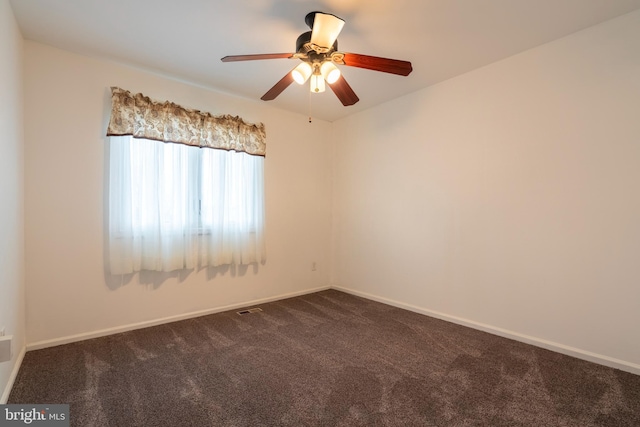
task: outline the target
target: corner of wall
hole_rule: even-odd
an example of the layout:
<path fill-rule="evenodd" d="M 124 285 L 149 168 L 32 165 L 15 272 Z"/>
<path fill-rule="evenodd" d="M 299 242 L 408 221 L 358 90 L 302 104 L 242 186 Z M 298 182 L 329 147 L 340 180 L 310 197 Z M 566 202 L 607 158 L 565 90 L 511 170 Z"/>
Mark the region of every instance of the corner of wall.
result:
<path fill-rule="evenodd" d="M 2 207 L 0 211 L 0 231 L 4 238 L 0 242 L 0 296 L 0 328 L 5 328 L 5 333 L 13 336 L 13 356 L 10 361 L 0 363 L 0 403 L 6 402 L 25 353 L 26 332 L 24 238 L 24 132 L 23 109 L 24 90 L 23 85 L 23 61 L 24 41 L 8 0 L 0 0 L 0 92 L 4 94 L 0 101 L 0 127 L 3 131 L 3 141 L 0 145 L 0 191 L 3 195 Z"/>

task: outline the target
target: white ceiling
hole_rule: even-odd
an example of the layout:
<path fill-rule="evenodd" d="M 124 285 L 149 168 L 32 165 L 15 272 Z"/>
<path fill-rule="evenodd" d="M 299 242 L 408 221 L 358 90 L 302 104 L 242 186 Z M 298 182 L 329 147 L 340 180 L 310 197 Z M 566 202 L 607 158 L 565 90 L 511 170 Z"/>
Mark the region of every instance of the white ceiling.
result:
<path fill-rule="evenodd" d="M 310 111 L 314 117 L 332 121 L 480 67 L 604 21 L 640 8 L 640 0 L 325 0 L 318 1 L 287 0 L 10 0 L 24 38 L 82 54 L 113 60 L 160 73 L 224 92 L 256 100 L 297 64 L 296 59 L 284 59 L 227 63 L 219 61 L 224 55 L 295 52 L 296 37 L 308 30 L 303 17 L 310 11 L 328 12 L 344 18 L 346 24 L 339 38 L 339 50 L 411 61 L 414 71 L 408 78 L 341 65 L 343 75 L 361 99 L 355 106 L 344 107 L 331 91 L 311 95 L 307 86 L 292 85 L 270 104 L 279 108 L 306 114 Z"/>

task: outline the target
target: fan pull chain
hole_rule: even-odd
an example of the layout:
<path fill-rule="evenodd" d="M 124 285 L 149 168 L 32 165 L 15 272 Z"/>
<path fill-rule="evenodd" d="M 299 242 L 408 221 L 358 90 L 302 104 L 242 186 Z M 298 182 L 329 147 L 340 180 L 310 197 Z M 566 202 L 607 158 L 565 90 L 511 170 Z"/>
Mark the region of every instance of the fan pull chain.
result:
<path fill-rule="evenodd" d="M 311 125 L 312 121 L 311 112 L 311 93 L 309 90 L 308 95 L 308 112 L 309 114 L 308 121 Z"/>

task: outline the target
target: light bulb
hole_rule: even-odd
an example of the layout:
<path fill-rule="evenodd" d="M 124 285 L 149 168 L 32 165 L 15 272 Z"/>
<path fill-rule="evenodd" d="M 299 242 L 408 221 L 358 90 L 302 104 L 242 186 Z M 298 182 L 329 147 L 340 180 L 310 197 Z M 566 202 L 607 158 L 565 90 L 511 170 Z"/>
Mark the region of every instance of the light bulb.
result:
<path fill-rule="evenodd" d="M 324 79 L 322 75 L 318 73 L 319 74 L 314 74 L 311 76 L 310 85 L 310 91 L 316 93 L 324 92 L 325 90 L 325 83 Z"/>
<path fill-rule="evenodd" d="M 311 43 L 322 49 L 320 50 L 327 51 L 331 49 L 343 27 L 345 22 L 341 19 L 333 15 L 319 12 L 315 14 L 313 27 L 312 30 Z"/>
<path fill-rule="evenodd" d="M 322 63 L 321 70 L 322 75 L 327 82 L 327 83 L 332 84 L 336 82 L 340 77 L 341 74 L 339 69 L 331 62 L 326 62 Z"/>
<path fill-rule="evenodd" d="M 305 62 L 301 62 L 291 73 L 293 78 L 295 82 L 301 85 L 305 83 L 309 78 L 311 76 L 312 70 L 311 66 Z"/>

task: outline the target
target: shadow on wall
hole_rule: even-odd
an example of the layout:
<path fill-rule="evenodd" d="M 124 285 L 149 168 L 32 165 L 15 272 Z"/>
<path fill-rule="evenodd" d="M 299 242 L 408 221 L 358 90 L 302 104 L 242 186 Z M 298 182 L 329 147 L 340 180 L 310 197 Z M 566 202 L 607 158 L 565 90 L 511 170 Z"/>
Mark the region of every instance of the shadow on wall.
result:
<path fill-rule="evenodd" d="M 206 271 L 206 281 L 212 280 L 219 276 L 223 276 L 228 275 L 232 278 L 239 277 L 243 277 L 251 270 L 251 274 L 256 275 L 259 269 L 259 265 L 255 263 L 248 265 L 226 265 L 215 267 L 208 267 L 200 269 L 190 269 L 176 270 L 168 272 L 152 271 L 145 270 L 124 275 L 114 275 L 110 273 L 107 256 L 105 250 L 104 274 L 105 284 L 109 289 L 114 291 L 132 282 L 134 276 L 138 275 L 138 284 L 149 286 L 154 290 L 159 288 L 168 280 L 175 280 L 179 283 L 185 282 L 188 276 L 195 272 Z"/>

